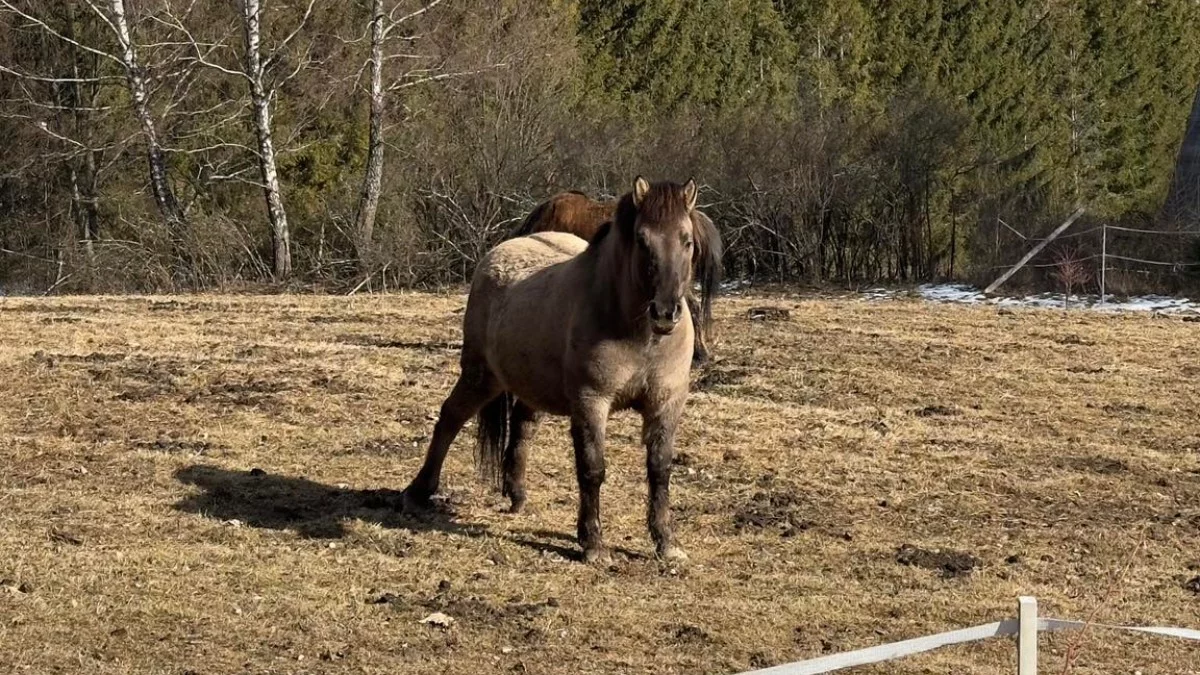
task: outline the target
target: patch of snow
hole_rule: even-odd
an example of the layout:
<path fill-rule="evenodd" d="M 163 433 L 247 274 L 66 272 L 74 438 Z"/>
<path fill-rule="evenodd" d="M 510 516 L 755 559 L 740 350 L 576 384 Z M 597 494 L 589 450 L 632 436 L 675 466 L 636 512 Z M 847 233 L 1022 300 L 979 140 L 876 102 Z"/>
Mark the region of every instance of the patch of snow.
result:
<path fill-rule="evenodd" d="M 975 287 L 961 284 L 927 284 L 916 287 L 915 293 L 882 288 L 872 288 L 861 293 L 863 298 L 872 301 L 890 300 L 909 295 L 913 295 L 929 302 L 976 305 L 985 304 L 1011 308 L 1063 308 L 1064 295 L 1059 293 L 1046 293 L 1022 296 L 988 297 Z M 1200 303 L 1184 298 L 1156 295 L 1139 296 L 1116 302 L 1110 295 L 1102 304 L 1098 295 L 1070 295 L 1070 308 L 1110 312 L 1133 312 L 1144 311 L 1164 313 L 1185 313 L 1200 314 Z"/>
<path fill-rule="evenodd" d="M 720 283 L 720 289 L 724 292 L 735 291 L 752 286 L 752 283 L 749 279 L 735 279 L 733 280 L 724 281 Z"/>

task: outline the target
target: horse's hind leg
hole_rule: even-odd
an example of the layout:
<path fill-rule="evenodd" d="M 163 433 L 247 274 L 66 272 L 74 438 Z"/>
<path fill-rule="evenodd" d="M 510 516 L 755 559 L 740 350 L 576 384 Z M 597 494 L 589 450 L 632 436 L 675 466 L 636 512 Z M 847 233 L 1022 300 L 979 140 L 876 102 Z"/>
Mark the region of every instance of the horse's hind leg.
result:
<path fill-rule="evenodd" d="M 709 361 L 709 354 L 701 311 L 700 301 L 693 292 L 688 292 L 686 296 L 694 332 L 694 344 L 692 362 L 693 367 L 703 366 Z"/>
<path fill-rule="evenodd" d="M 425 506 L 438 490 L 442 468 L 448 449 L 465 423 L 481 409 L 483 405 L 498 394 L 498 386 L 493 376 L 483 368 L 464 367 L 463 371 L 450 394 L 443 403 L 424 462 L 418 474 L 404 492 L 404 504 L 406 508 Z"/>
<path fill-rule="evenodd" d="M 526 486 L 525 481 L 530 441 L 536 431 L 539 420 L 539 414 L 529 406 L 518 399 L 511 412 L 508 442 L 504 452 L 503 469 L 503 494 L 511 499 L 510 513 L 520 513 L 526 502 Z"/>

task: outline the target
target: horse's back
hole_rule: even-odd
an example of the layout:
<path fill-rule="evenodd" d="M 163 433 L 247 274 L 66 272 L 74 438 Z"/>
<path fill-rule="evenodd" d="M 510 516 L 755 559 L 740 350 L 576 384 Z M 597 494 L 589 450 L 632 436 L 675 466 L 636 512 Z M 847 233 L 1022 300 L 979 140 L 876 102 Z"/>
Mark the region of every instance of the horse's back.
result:
<path fill-rule="evenodd" d="M 587 249 L 587 242 L 575 235 L 559 232 L 539 232 L 534 234 L 504 241 L 489 251 L 481 260 L 475 271 L 473 287 L 483 282 L 503 288 L 525 279 L 540 270 L 569 259 Z"/>

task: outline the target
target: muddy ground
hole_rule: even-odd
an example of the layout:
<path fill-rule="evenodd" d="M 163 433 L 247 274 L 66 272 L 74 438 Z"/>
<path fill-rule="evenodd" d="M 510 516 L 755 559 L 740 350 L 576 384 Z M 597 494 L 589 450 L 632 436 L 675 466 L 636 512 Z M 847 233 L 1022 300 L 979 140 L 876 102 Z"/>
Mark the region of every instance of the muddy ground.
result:
<path fill-rule="evenodd" d="M 777 293 L 721 299 L 715 364 L 698 374 L 678 446 L 674 485 L 677 531 L 691 562 L 671 566 L 654 560 L 644 525 L 644 462 L 635 418 L 621 414 L 612 422 L 602 517 L 617 560 L 609 569 L 581 564 L 573 536 L 576 494 L 565 424 L 546 423 L 535 443 L 527 514 L 503 514 L 504 500 L 475 480 L 468 434 L 451 451 L 443 512 L 418 519 L 397 514 L 394 499 L 419 465 L 437 408 L 456 375 L 463 295 L 412 294 L 364 297 L 237 297 L 1 299 L 0 320 L 0 673 L 730 673 L 992 621 L 1014 614 L 1017 595 L 1038 595 L 1044 615 L 1116 623 L 1200 626 L 1200 325 L 1182 319 L 806 298 Z M 1044 671 L 1088 673 L 1200 673 L 1200 644 L 1095 631 L 1042 638 Z M 1007 674 L 1016 671 L 1012 641 L 995 639 L 853 672 Z"/>

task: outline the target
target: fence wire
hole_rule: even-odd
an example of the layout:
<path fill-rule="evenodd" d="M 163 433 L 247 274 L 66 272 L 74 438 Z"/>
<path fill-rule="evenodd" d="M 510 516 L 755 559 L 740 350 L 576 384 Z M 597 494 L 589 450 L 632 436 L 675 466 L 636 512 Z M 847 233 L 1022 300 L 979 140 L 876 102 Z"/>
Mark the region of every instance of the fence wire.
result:
<path fill-rule="evenodd" d="M 1109 267 L 1109 260 L 1176 269 L 1176 270 L 1200 268 L 1200 262 L 1186 262 L 1153 260 L 1111 253 L 1106 250 L 1111 243 L 1108 239 L 1108 231 L 1155 236 L 1165 236 L 1200 237 L 1200 231 L 1183 231 L 1153 230 L 1112 225 L 1099 225 L 1083 231 L 1060 235 L 1056 240 L 1062 240 L 1083 237 L 1098 232 L 1102 233 L 1103 240 L 1101 253 L 1077 259 L 1073 258 L 1069 262 L 1080 263 L 1101 259 L 1101 274 L 1107 271 L 1120 272 L 1137 271 L 1122 267 Z M 1043 242 L 1046 238 L 1029 237 L 998 217 L 997 222 L 1022 240 L 1028 242 Z M 1061 262 L 1026 264 L 1027 268 L 1042 269 L 1061 267 Z M 996 266 L 991 269 L 1007 269 L 1007 266 Z"/>

